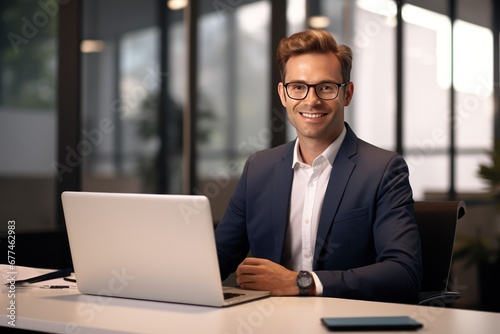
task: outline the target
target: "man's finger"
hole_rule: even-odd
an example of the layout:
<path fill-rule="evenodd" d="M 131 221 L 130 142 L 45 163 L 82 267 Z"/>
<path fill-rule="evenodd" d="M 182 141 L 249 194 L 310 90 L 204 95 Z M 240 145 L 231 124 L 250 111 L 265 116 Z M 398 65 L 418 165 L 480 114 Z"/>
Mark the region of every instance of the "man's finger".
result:
<path fill-rule="evenodd" d="M 264 264 L 268 262 L 269 262 L 269 260 L 260 258 L 250 257 L 246 257 L 241 263 L 241 264 L 250 265 L 259 265 Z"/>

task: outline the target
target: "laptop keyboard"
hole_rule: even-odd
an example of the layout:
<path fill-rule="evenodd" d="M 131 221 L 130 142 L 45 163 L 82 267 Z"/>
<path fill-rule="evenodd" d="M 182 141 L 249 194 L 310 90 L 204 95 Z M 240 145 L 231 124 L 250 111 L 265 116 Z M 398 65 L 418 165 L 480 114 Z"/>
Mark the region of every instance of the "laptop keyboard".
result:
<path fill-rule="evenodd" d="M 244 295 L 245 294 L 237 293 L 233 293 L 225 292 L 223 293 L 224 297 L 224 300 L 230 299 L 236 297 Z"/>

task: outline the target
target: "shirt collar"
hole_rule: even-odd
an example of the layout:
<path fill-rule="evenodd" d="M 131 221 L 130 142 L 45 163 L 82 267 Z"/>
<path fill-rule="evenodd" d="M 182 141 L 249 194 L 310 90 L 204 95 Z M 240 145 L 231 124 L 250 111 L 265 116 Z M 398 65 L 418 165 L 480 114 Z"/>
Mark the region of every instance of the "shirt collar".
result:
<path fill-rule="evenodd" d="M 314 161 L 321 157 L 325 158 L 329 163 L 331 167 L 339 151 L 343 141 L 347 133 L 345 124 L 341 133 L 334 142 L 331 143 Z M 297 163 L 304 163 L 299 151 L 299 139 L 297 136 L 294 148 L 293 158 L 292 165 L 293 169 Z"/>

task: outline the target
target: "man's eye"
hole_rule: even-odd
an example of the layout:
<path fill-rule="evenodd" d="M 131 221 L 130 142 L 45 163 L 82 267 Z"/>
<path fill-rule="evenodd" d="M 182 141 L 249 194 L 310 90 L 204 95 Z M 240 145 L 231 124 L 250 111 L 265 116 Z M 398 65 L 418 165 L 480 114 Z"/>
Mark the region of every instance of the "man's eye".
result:
<path fill-rule="evenodd" d="M 295 91 L 301 91 L 305 89 L 304 87 L 306 86 L 298 84 L 297 84 L 293 84 L 288 87 Z"/>
<path fill-rule="evenodd" d="M 329 92 L 334 90 L 334 86 L 330 85 L 323 85 L 319 86 L 319 88 L 320 91 Z"/>

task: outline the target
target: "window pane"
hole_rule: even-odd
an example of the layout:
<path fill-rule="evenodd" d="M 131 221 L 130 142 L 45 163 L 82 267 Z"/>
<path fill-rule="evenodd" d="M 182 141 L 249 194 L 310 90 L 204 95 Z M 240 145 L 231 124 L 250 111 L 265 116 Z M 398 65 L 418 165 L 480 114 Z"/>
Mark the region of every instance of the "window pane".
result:
<path fill-rule="evenodd" d="M 290 35 L 294 33 L 299 32 L 306 29 L 306 0 L 287 0 L 287 35 Z"/>
<path fill-rule="evenodd" d="M 121 130 L 120 138 L 123 144 L 115 149 L 121 151 L 120 156 L 115 155 L 115 163 L 122 174 L 137 178 L 144 192 L 154 192 L 156 187 L 155 157 L 159 147 L 159 142 L 157 125 L 158 103 L 158 94 L 161 77 L 158 62 L 159 32 L 157 27 L 150 27 L 124 34 L 120 42 L 119 57 L 119 89 L 121 106 L 120 115 Z"/>
<path fill-rule="evenodd" d="M 186 33 L 183 10 L 167 11 L 166 25 L 167 23 L 166 40 L 164 40 L 166 51 L 166 57 L 162 61 L 166 62 L 166 73 L 164 73 L 166 82 L 166 91 L 160 93 L 165 95 L 165 104 L 164 109 L 165 115 L 166 139 L 166 168 L 165 173 L 167 193 L 182 193 L 183 179 L 183 163 L 182 159 L 183 145 L 182 135 L 183 123 L 182 117 L 185 98 L 186 82 L 187 51 L 186 46 Z"/>
<path fill-rule="evenodd" d="M 410 155 L 406 157 L 406 159 L 410 169 L 410 180 L 415 200 L 419 200 L 427 198 L 434 193 L 438 193 L 441 199 L 443 192 L 446 192 L 449 186 L 448 177 L 449 160 L 446 154 L 432 155 L 427 155 L 425 149 L 423 150 L 416 150 Z"/>
<path fill-rule="evenodd" d="M 84 5 L 84 43 L 97 42 L 102 46 L 93 52 L 82 50 L 82 71 L 83 75 L 82 94 L 83 127 L 82 133 L 92 145 L 92 150 L 85 158 L 82 188 L 87 191 L 154 192 L 156 188 L 157 176 L 155 168 L 155 159 L 160 145 L 157 132 L 158 94 L 162 75 L 159 66 L 159 56 L 160 36 L 157 24 L 157 2 L 153 0 L 141 2 L 139 11 L 137 1 L 105 1 L 85 0 Z M 113 12 L 113 20 L 108 19 Z"/>
<path fill-rule="evenodd" d="M 459 180 L 457 183 L 457 193 L 478 192 L 489 192 L 489 184 L 484 180 L 478 177 L 477 175 L 479 168 L 479 164 L 485 164 L 489 165 L 491 162 L 488 157 L 486 153 L 481 154 L 477 154 L 459 155 L 457 159 L 457 180 Z"/>
<path fill-rule="evenodd" d="M 229 198 L 241 173 L 245 160 L 251 153 L 269 147 L 271 137 L 268 123 L 269 113 L 269 99 L 271 91 L 269 87 L 269 57 L 270 3 L 266 1 L 257 1 L 250 4 L 243 4 L 234 7 L 232 11 L 213 11 L 213 7 L 206 9 L 199 20 L 199 66 L 198 81 L 199 93 L 198 97 L 196 145 L 197 149 L 197 171 L 198 183 L 194 192 L 206 194 L 211 199 L 214 220 L 220 219 L 226 207 Z"/>
<path fill-rule="evenodd" d="M 395 115 L 396 105 L 395 76 L 396 64 L 395 40 L 396 8 L 394 2 L 385 0 L 369 1 L 357 1 L 354 10 L 354 35 L 351 44 L 354 53 L 353 70 L 353 80 L 355 88 L 352 106 L 347 109 L 346 118 L 351 124 L 359 137 L 376 145 L 389 149 L 395 149 Z"/>
<path fill-rule="evenodd" d="M 493 35 L 489 29 L 459 20 L 454 24 L 454 84 L 456 92 L 456 109 L 457 147 L 462 148 L 486 148 L 490 146 L 493 133 L 493 101 L 492 97 L 493 87 Z"/>
<path fill-rule="evenodd" d="M 4 43 L 0 43 L 0 194 L 0 231 L 7 231 L 7 221 L 16 220 L 16 231 L 38 231 L 55 228 L 55 175 L 52 165 L 56 160 L 56 139 L 57 127 L 56 104 L 57 48 L 56 40 L 57 30 L 57 17 L 53 17 L 42 11 L 36 2 L 16 1 L 2 1 L 2 18 L 0 31 L 5 32 Z"/>
<path fill-rule="evenodd" d="M 457 15 L 459 19 L 454 23 L 454 74 L 456 123 L 456 144 L 457 148 L 456 171 L 456 188 L 458 193 L 469 192 L 482 192 L 487 190 L 487 184 L 477 176 L 478 164 L 486 161 L 485 152 L 493 146 L 494 131 L 493 78 L 493 34 L 490 29 L 491 23 L 492 2 L 488 0 L 458 0 L 457 5 Z"/>
<path fill-rule="evenodd" d="M 451 63 L 451 28 L 449 20 L 446 16 L 411 5 L 405 5 L 402 12 L 405 23 L 404 29 L 405 43 L 403 47 L 404 59 L 404 137 L 403 142 L 408 161 L 415 163 L 410 166 L 411 171 L 410 178 L 416 199 L 422 199 L 426 191 L 442 187 L 439 191 L 447 191 L 449 184 L 449 164 L 445 163 L 449 144 L 449 115 L 450 111 L 449 98 Z M 434 164 L 436 160 L 443 163 Z"/>

